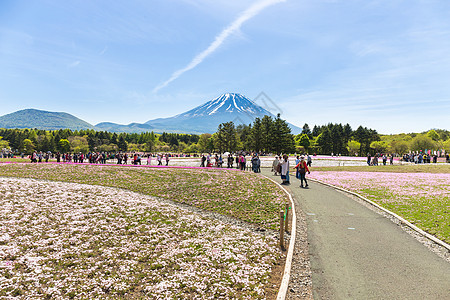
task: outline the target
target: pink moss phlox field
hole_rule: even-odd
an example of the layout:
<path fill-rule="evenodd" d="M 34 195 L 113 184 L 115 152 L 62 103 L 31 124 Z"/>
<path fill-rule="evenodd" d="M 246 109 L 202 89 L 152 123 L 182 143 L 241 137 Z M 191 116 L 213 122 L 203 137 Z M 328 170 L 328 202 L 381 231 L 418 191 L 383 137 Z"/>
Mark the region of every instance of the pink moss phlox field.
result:
<path fill-rule="evenodd" d="M 271 268 L 280 255 L 274 239 L 261 236 L 245 229 L 227 225 L 217 220 L 211 220 L 169 204 L 162 203 L 156 198 L 121 190 L 81 184 L 41 181 L 30 179 L 0 178 L 0 199 L 2 206 L 0 215 L 0 298 L 41 299 L 119 299 L 158 299 L 221 298 L 260 299 L 265 298 L 264 286 L 267 284 Z"/>
<path fill-rule="evenodd" d="M 148 165 L 144 164 L 138 165 L 122 165 L 114 164 L 106 163 L 108 164 L 90 163 L 84 163 L 62 162 L 46 162 L 44 163 L 38 163 L 41 164 L 52 164 L 73 165 L 81 165 L 102 166 L 110 166 L 121 167 L 125 166 L 139 168 L 172 168 L 193 169 L 212 169 L 223 170 L 223 168 L 207 167 L 182 166 L 171 165 L 167 166 L 163 165 L 159 166 L 160 165 Z M 0 161 L 0 164 L 22 164 L 26 163 L 22 161 Z M 239 171 L 239 170 L 232 168 L 227 170 L 231 171 Z"/>
<path fill-rule="evenodd" d="M 360 194 L 403 217 L 428 232 L 447 242 L 450 242 L 450 173 L 405 173 L 371 172 L 322 171 L 316 171 L 311 173 L 310 177 Z"/>
<path fill-rule="evenodd" d="M 194 168 L 165 168 L 77 164 L 57 164 L 53 163 L 29 164 L 0 164 L 0 176 L 21 177 L 81 183 L 121 188 L 183 203 L 237 218 L 270 229 L 276 229 L 278 225 L 278 212 L 288 200 L 285 194 L 274 184 L 264 177 L 257 174 L 226 169 Z"/>

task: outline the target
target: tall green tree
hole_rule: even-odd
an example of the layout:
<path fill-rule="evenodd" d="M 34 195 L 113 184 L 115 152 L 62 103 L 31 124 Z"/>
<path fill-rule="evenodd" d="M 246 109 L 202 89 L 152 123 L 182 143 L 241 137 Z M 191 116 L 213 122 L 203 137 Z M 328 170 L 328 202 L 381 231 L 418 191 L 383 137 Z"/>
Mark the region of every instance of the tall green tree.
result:
<path fill-rule="evenodd" d="M 273 150 L 277 153 L 290 153 L 295 151 L 294 138 L 295 137 L 291 134 L 291 130 L 288 124 L 285 120 L 281 119 L 280 115 L 279 113 L 274 121 L 273 130 L 275 141 L 273 146 Z"/>
<path fill-rule="evenodd" d="M 361 149 L 361 144 L 358 142 L 353 140 L 349 140 L 347 144 L 349 154 L 352 156 L 355 155 L 359 155 L 360 147 Z"/>
<path fill-rule="evenodd" d="M 361 147 L 360 152 L 361 155 L 364 155 L 369 152 L 373 154 L 373 149 L 371 152 L 370 144 L 374 141 L 379 141 L 380 139 L 379 135 L 378 134 L 375 130 L 369 129 L 365 127 L 359 126 L 357 130 L 355 131 L 353 135 L 355 140 L 361 143 Z"/>
<path fill-rule="evenodd" d="M 32 140 L 28 139 L 24 139 L 26 140 L 23 140 L 23 149 L 26 154 L 30 154 L 35 150 L 35 146 Z"/>
<path fill-rule="evenodd" d="M 256 118 L 253 123 L 251 130 L 250 141 L 251 149 L 257 152 L 261 152 L 263 145 L 263 130 L 260 118 Z"/>
<path fill-rule="evenodd" d="M 217 134 L 215 141 L 216 145 L 216 148 L 222 153 L 226 151 L 231 152 L 235 151 L 237 146 L 237 132 L 235 126 L 233 122 L 228 122 L 220 124 L 219 123 Z"/>
<path fill-rule="evenodd" d="M 295 145 L 302 148 L 306 151 L 308 151 L 310 147 L 311 143 L 311 142 L 307 134 L 298 134 L 295 138 Z"/>
<path fill-rule="evenodd" d="M 250 140 L 251 134 L 251 125 L 240 124 L 236 127 L 236 131 L 238 136 L 238 144 L 237 149 L 251 149 L 251 138 Z"/>
<path fill-rule="evenodd" d="M 328 127 L 325 127 L 319 135 L 316 140 L 317 147 L 319 147 L 321 153 L 324 154 L 331 154 L 332 150 L 332 140 L 330 131 Z"/>
<path fill-rule="evenodd" d="M 302 128 L 302 134 L 306 134 L 310 140 L 311 138 L 312 140 L 312 136 L 313 136 L 310 128 L 308 124 L 306 123 L 305 123 Z"/>
<path fill-rule="evenodd" d="M 265 115 L 261 120 L 261 133 L 262 131 L 261 140 L 261 150 L 265 151 L 266 153 L 271 152 L 273 148 L 274 150 L 274 145 L 276 141 L 276 138 L 274 130 L 274 120 L 269 116 Z"/>
<path fill-rule="evenodd" d="M 200 138 L 198 142 L 198 147 L 201 152 L 207 152 L 211 151 L 211 146 L 210 144 L 212 136 L 210 133 L 200 134 Z"/>
<path fill-rule="evenodd" d="M 4 149 L 8 149 L 10 148 L 9 143 L 8 141 L 2 139 L 4 138 L 1 135 L 0 137 L 0 150 Z"/>
<path fill-rule="evenodd" d="M 68 139 L 62 139 L 58 142 L 58 146 L 61 152 L 64 153 L 69 152 L 71 147 L 70 148 L 70 143 Z"/>
<path fill-rule="evenodd" d="M 117 145 L 119 150 L 119 151 L 126 152 L 128 149 L 128 144 L 123 135 L 122 134 L 119 138 Z"/>
<path fill-rule="evenodd" d="M 436 142 L 431 139 L 430 137 L 421 135 L 419 135 L 412 139 L 410 146 L 412 151 L 420 151 L 431 150 L 435 149 L 436 145 Z"/>

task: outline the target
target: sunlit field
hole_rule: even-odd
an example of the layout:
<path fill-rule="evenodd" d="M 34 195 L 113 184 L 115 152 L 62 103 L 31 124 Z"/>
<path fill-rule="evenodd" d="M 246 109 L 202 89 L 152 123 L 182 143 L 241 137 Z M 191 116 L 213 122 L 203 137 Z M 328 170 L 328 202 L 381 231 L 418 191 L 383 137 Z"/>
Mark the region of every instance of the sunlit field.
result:
<path fill-rule="evenodd" d="M 258 299 L 267 297 L 266 289 L 272 269 L 281 256 L 274 239 L 191 212 L 171 204 L 163 203 L 157 198 L 167 199 L 237 218 L 264 229 L 276 229 L 279 211 L 287 200 L 285 195 L 270 181 L 261 176 L 247 172 L 194 169 L 158 168 L 56 164 L 0 164 L 0 199 L 2 207 L 0 214 L 0 296 L 74 298 L 147 298 L 229 298 Z M 17 179 L 13 177 L 24 177 L 29 179 Z M 119 188 L 104 188 L 100 185 Z"/>

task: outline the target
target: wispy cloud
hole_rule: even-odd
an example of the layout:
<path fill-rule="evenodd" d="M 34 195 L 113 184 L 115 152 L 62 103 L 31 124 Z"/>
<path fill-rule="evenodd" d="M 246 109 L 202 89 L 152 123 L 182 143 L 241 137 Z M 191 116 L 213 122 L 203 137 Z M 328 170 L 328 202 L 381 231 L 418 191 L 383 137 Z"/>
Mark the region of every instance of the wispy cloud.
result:
<path fill-rule="evenodd" d="M 73 68 L 78 66 L 79 64 L 80 66 L 81 61 L 75 61 L 71 63 L 67 66 L 70 68 Z"/>
<path fill-rule="evenodd" d="M 263 0 L 257 2 L 251 6 L 246 10 L 236 19 L 227 27 L 215 37 L 214 41 L 210 44 L 208 48 L 193 58 L 191 62 L 185 67 L 174 72 L 169 79 L 164 82 L 153 89 L 154 94 L 165 87 L 184 73 L 194 68 L 201 63 L 206 58 L 218 49 L 225 41 L 229 36 L 239 31 L 241 27 L 245 22 L 259 14 L 262 10 L 268 7 L 278 3 L 284 2 L 287 0 Z"/>
<path fill-rule="evenodd" d="M 108 46 L 105 46 L 103 50 L 99 53 L 100 56 L 104 55 L 107 51 L 108 50 Z"/>

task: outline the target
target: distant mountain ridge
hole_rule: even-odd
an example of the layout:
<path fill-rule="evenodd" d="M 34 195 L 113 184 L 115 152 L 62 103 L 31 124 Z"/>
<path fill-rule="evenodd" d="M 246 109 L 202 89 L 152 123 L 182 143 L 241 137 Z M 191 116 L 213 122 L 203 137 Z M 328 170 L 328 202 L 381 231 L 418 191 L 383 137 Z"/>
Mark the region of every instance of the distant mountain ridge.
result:
<path fill-rule="evenodd" d="M 188 111 L 169 118 L 160 118 L 147 121 L 143 124 L 137 123 L 132 123 L 127 125 L 123 125 L 110 122 L 102 122 L 94 126 L 67 113 L 57 113 L 42 111 L 31 109 L 24 110 L 0 117 L 0 128 L 34 128 L 51 130 L 63 128 L 68 128 L 73 130 L 86 129 L 93 129 L 105 131 L 135 133 L 150 131 L 157 133 L 168 132 L 198 134 L 216 132 L 219 124 L 232 121 L 237 125 L 242 124 L 251 124 L 257 118 L 262 118 L 266 115 L 276 118 L 271 112 L 256 104 L 248 98 L 238 93 L 226 93 L 216 98 Z M 294 135 L 300 133 L 302 129 L 293 125 L 288 123 Z"/>
<path fill-rule="evenodd" d="M 34 128 L 46 130 L 70 129 L 72 130 L 91 129 L 95 129 L 93 125 L 70 114 L 63 112 L 53 112 L 34 109 L 26 109 L 18 111 L 0 117 L 0 128 Z"/>

